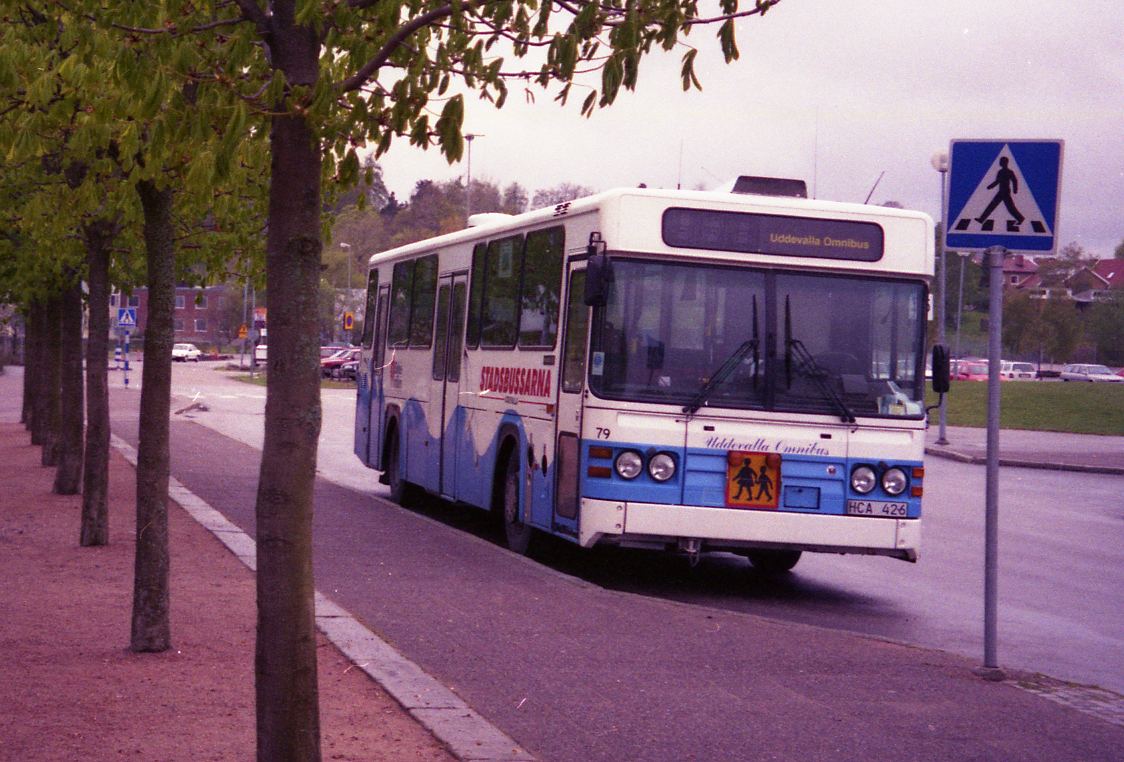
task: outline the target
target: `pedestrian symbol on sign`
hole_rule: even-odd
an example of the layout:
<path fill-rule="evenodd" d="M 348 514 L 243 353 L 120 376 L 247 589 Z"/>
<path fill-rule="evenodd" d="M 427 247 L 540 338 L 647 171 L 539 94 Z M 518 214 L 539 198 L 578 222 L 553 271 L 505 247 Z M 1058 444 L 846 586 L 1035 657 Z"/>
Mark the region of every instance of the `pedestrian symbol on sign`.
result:
<path fill-rule="evenodd" d="M 137 328 L 136 308 L 118 308 L 117 325 L 119 329 L 131 330 Z"/>
<path fill-rule="evenodd" d="M 1008 168 L 1009 158 L 1001 155 L 999 162 L 1001 168 L 998 172 L 994 181 L 988 185 L 986 189 L 999 188 L 994 197 L 977 221 L 982 224 L 988 221 L 992 213 L 1001 202 L 1014 219 L 1008 222 L 1008 232 L 1018 232 L 1018 227 L 1025 219 L 1014 203 L 1012 194 L 1018 194 L 1018 179 L 1014 172 Z"/>
<path fill-rule="evenodd" d="M 1031 191 L 1023 179 L 1022 173 L 1008 146 L 1004 146 L 960 212 L 955 227 L 956 232 L 970 232 L 974 230 L 985 233 L 994 232 L 997 222 L 1002 222 L 1007 233 L 1033 236 L 1052 235 L 1048 228 Z M 1023 229 L 1023 223 L 1029 220 L 1030 230 Z"/>

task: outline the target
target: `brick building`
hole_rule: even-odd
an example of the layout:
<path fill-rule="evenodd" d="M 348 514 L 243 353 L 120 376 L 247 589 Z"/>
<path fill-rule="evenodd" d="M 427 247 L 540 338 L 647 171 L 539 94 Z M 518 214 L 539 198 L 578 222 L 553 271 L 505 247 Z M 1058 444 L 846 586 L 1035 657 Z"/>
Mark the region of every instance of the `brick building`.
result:
<path fill-rule="evenodd" d="M 186 342 L 216 347 L 236 340 L 237 325 L 229 325 L 229 311 L 227 302 L 231 297 L 230 289 L 225 284 L 203 288 L 182 286 L 176 288 L 174 324 L 176 342 Z M 118 307 L 135 307 L 137 311 L 137 337 L 143 337 L 148 315 L 148 289 L 142 287 L 134 290 L 130 296 L 116 291 L 110 297 L 111 326 L 115 330 Z M 235 298 L 242 299 L 239 293 Z"/>

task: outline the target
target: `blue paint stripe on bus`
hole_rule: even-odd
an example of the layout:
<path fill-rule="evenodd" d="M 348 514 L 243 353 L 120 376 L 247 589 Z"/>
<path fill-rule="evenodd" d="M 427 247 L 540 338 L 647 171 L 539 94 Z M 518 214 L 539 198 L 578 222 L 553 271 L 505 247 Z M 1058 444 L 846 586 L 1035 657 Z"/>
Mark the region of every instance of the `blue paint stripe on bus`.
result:
<path fill-rule="evenodd" d="M 698 449 L 683 450 L 633 442 L 614 442 L 583 440 L 582 445 L 582 493 L 586 498 L 724 508 L 726 500 L 727 456 L 725 451 Z M 894 497 L 885 493 L 880 486 L 868 495 L 859 495 L 849 488 L 851 468 L 869 460 L 828 457 L 783 455 L 781 465 L 781 497 L 778 511 L 825 515 L 846 515 L 846 499 L 907 502 L 907 518 L 919 518 L 921 514 L 921 499 L 903 495 Z M 613 468 L 613 458 L 623 450 L 632 450 L 643 454 L 654 451 L 669 452 L 677 459 L 676 477 L 665 483 L 655 482 L 646 471 L 630 481 L 620 477 Z M 612 449 L 612 458 L 590 458 L 590 447 L 607 447 Z M 609 466 L 611 472 L 608 477 L 591 477 L 588 469 L 592 466 Z M 914 466 L 921 466 L 920 461 L 893 461 L 886 465 L 902 467 L 909 475 Z"/>

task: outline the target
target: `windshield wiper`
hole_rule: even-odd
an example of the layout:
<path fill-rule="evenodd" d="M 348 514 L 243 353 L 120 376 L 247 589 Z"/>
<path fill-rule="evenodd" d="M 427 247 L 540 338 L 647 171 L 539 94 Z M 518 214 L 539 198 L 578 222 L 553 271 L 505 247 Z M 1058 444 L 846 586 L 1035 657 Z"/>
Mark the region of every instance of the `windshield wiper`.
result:
<path fill-rule="evenodd" d="M 828 375 L 827 371 L 820 368 L 801 341 L 797 339 L 790 339 L 786 341 L 787 356 L 795 355 L 798 362 L 797 372 L 810 379 L 820 392 L 822 396 L 833 403 L 840 413 L 843 422 L 852 423 L 856 422 L 855 416 L 846 403 L 825 380 Z M 789 364 L 788 356 L 785 365 Z"/>
<path fill-rule="evenodd" d="M 799 364 L 796 369 L 802 375 L 810 379 L 824 397 L 835 405 L 840 413 L 842 421 L 846 423 L 856 423 L 856 418 L 845 402 L 825 380 L 828 373 L 817 365 L 813 357 L 799 339 L 791 338 L 791 317 L 789 299 L 786 294 L 785 305 L 785 366 L 788 386 L 791 386 L 792 360 L 794 354 Z"/>
<path fill-rule="evenodd" d="M 692 415 L 702 406 L 713 391 L 719 385 L 734 371 L 750 351 L 756 352 L 758 343 L 756 337 L 742 343 L 724 362 L 683 409 L 684 414 Z M 754 372 L 756 378 L 756 363 Z"/>

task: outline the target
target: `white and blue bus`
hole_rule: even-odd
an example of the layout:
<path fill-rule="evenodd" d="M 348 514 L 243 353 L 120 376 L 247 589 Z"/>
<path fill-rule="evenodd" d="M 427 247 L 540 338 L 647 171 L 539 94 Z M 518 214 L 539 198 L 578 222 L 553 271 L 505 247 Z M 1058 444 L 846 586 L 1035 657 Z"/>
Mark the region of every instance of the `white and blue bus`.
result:
<path fill-rule="evenodd" d="M 509 547 L 523 553 L 535 532 L 557 535 L 587 548 L 599 544 L 677 550 L 691 556 L 718 550 L 743 554 L 762 570 L 788 570 L 804 551 L 882 555 L 913 561 L 918 557 L 924 473 L 927 290 L 934 264 L 933 222 L 924 213 L 864 205 L 732 193 L 623 189 L 515 216 L 479 215 L 467 229 L 371 256 L 358 385 L 354 451 L 366 465 L 379 470 L 397 502 L 416 489 L 497 514 Z"/>

